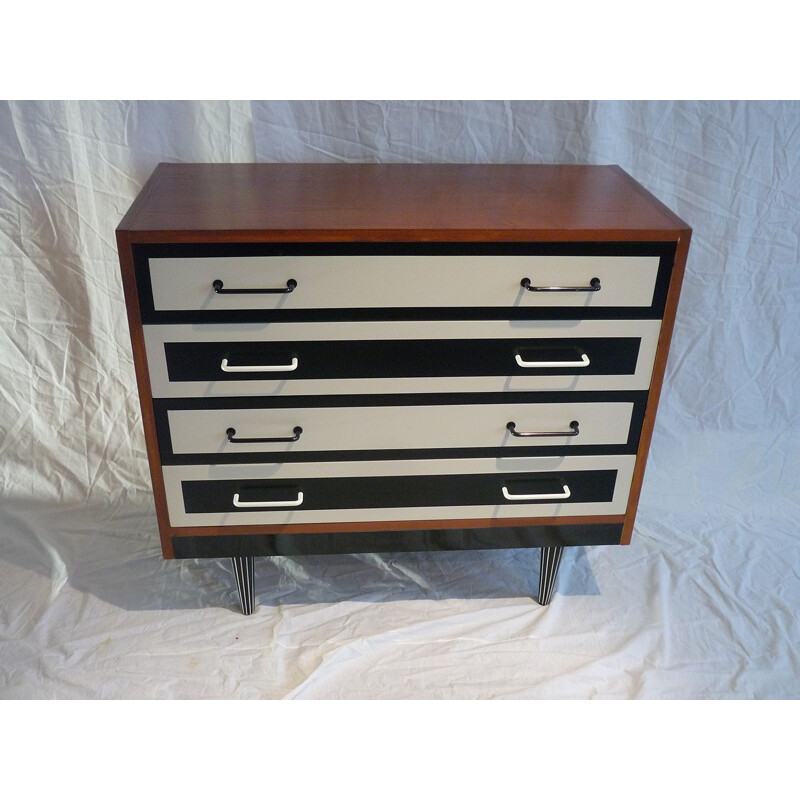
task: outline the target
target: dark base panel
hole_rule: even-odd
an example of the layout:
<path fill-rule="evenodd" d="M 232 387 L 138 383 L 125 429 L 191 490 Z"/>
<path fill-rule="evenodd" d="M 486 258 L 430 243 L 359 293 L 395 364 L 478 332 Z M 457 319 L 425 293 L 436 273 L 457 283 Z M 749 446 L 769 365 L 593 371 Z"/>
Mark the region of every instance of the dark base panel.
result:
<path fill-rule="evenodd" d="M 446 551 L 543 547 L 584 546 L 620 544 L 623 524 L 581 524 L 502 528 L 458 529 L 299 534 L 256 534 L 221 536 L 177 536 L 172 538 L 175 558 L 216 558 L 258 556 L 285 556 L 428 551 Z"/>

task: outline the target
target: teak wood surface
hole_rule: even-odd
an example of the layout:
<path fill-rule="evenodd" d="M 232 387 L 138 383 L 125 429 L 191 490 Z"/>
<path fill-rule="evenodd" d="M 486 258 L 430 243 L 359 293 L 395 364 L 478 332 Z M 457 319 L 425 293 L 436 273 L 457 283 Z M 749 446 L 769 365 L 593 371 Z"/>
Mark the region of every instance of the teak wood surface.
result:
<path fill-rule="evenodd" d="M 131 244 L 174 242 L 526 242 L 676 242 L 676 251 L 627 511 L 623 517 L 516 518 L 505 520 L 423 520 L 402 522 L 403 529 L 572 524 L 579 522 L 624 522 L 621 544 L 629 544 L 643 479 L 691 235 L 691 228 L 618 166 L 548 165 L 405 164 L 159 164 L 116 230 L 118 247 L 152 480 L 164 556 L 173 558 L 172 536 L 395 529 L 398 523 L 327 524 L 173 528 L 169 525 L 133 265 Z"/>
<path fill-rule="evenodd" d="M 136 241 L 343 241 L 354 240 L 377 241 L 512 241 L 671 240 L 689 227 L 617 166 L 537 165 L 409 164 L 159 164 L 117 229 L 135 235 Z"/>

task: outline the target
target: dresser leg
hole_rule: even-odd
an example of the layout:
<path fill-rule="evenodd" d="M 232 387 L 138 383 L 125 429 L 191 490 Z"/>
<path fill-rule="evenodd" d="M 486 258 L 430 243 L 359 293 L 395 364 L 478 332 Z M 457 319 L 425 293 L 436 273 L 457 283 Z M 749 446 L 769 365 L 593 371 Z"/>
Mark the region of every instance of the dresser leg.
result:
<path fill-rule="evenodd" d="M 253 613 L 255 604 L 254 583 L 254 557 L 246 557 L 232 557 L 232 562 L 241 604 L 243 614 L 248 615 Z"/>
<path fill-rule="evenodd" d="M 538 595 L 537 600 L 542 605 L 548 605 L 551 601 L 555 583 L 563 552 L 563 547 L 558 546 L 540 547 L 541 558 Z"/>

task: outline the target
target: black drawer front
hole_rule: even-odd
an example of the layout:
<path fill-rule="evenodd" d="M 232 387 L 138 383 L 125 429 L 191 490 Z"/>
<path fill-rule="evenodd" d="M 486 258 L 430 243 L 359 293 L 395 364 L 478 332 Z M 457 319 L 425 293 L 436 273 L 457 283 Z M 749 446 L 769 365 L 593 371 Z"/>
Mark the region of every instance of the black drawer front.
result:
<path fill-rule="evenodd" d="M 421 507 L 434 506 L 519 505 L 561 502 L 569 503 L 610 502 L 613 498 L 617 470 L 586 470 L 545 473 L 467 474 L 424 476 L 394 476 L 331 478 L 305 478 L 294 480 L 222 480 L 183 481 L 181 485 L 186 513 L 239 513 L 296 510 Z M 513 496 L 562 494 L 566 486 L 569 490 L 569 498 L 562 501 L 550 499 L 520 501 L 506 498 L 504 491 Z M 241 503 L 286 503 L 275 507 L 235 507 L 234 498 L 237 494 Z M 302 493 L 302 505 L 292 505 Z"/>
<path fill-rule="evenodd" d="M 543 375 L 631 375 L 635 373 L 641 339 L 637 337 L 593 337 L 572 339 L 370 340 L 271 342 L 230 342 L 164 343 L 169 380 L 173 382 L 231 380 L 292 380 L 315 379 Z M 275 371 L 236 371 L 236 369 L 259 366 L 279 368 Z M 566 363 L 570 366 L 519 366 L 517 357 L 527 364 Z M 223 360 L 230 371 L 222 369 Z M 297 360 L 296 368 L 292 368 L 293 359 Z"/>

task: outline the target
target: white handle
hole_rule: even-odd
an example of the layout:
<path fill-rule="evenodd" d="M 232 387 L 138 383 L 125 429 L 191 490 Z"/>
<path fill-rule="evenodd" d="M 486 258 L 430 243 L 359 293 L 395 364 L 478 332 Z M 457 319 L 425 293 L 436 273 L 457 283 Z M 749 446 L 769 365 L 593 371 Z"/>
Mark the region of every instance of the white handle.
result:
<path fill-rule="evenodd" d="M 238 493 L 234 494 L 233 499 L 233 505 L 238 508 L 265 508 L 288 507 L 300 506 L 303 502 L 303 493 L 298 491 L 298 496 L 296 500 L 292 501 L 258 501 L 254 502 L 240 501 Z"/>
<path fill-rule="evenodd" d="M 553 494 L 511 495 L 506 486 L 502 487 L 503 496 L 508 500 L 557 500 L 568 499 L 571 495 L 570 489 L 567 485 L 563 485 L 563 493 Z"/>
<path fill-rule="evenodd" d="M 230 366 L 226 357 L 221 361 L 221 369 L 225 372 L 283 372 L 296 370 L 298 366 L 298 358 L 293 358 L 290 365 L 274 365 L 252 366 Z"/>
<path fill-rule="evenodd" d="M 557 362 L 548 362 L 540 361 L 532 362 L 524 361 L 518 353 L 515 357 L 517 363 L 520 367 L 529 368 L 546 368 L 569 367 L 585 367 L 589 365 L 590 361 L 585 352 L 581 357 L 581 361 Z"/>

